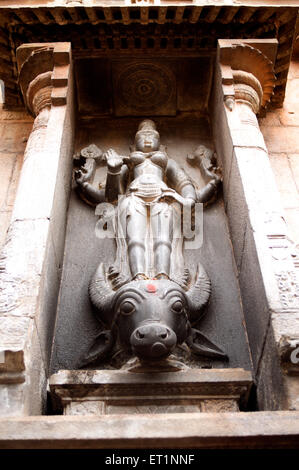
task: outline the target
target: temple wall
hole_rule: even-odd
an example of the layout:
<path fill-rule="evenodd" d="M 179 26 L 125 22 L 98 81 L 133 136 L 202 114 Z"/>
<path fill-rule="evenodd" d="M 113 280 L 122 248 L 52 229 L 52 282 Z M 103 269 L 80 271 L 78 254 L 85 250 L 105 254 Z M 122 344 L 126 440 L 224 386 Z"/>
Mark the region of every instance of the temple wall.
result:
<path fill-rule="evenodd" d="M 285 100 L 283 107 L 274 111 L 268 112 L 265 118 L 260 119 L 260 127 L 264 137 L 269 153 L 270 160 L 280 194 L 290 238 L 294 241 L 297 247 L 299 246 L 299 182 L 299 134 L 298 130 L 299 126 L 299 58 L 291 62 L 287 83 Z"/>
<path fill-rule="evenodd" d="M 20 172 L 22 166 L 25 146 L 32 127 L 33 119 L 28 113 L 20 111 L 13 112 L 0 109 L 0 198 L 0 248 L 3 244 L 9 224 L 14 203 Z"/>

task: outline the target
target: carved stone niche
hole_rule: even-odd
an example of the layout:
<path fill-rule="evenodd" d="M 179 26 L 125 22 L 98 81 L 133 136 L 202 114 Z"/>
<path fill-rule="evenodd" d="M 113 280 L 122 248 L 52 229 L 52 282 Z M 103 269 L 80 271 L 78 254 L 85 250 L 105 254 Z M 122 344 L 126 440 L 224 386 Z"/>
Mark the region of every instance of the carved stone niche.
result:
<path fill-rule="evenodd" d="M 125 395 L 133 401 L 140 396 L 148 380 L 153 381 L 152 389 L 148 388 L 146 398 L 139 403 L 153 413 L 161 404 L 157 403 L 162 398 L 172 410 L 188 411 L 190 406 L 202 411 L 206 400 L 226 400 L 235 407 L 243 393 L 239 391 L 232 399 L 230 391 L 238 382 L 233 370 L 243 369 L 254 372 L 257 383 L 259 409 L 285 408 L 285 390 L 284 372 L 279 363 L 283 357 L 279 348 L 292 340 L 290 328 L 298 312 L 295 296 L 281 296 L 286 274 L 293 271 L 291 255 L 279 214 L 279 203 L 263 137 L 259 129 L 256 115 L 269 101 L 275 82 L 272 63 L 276 50 L 276 40 L 220 41 L 216 65 L 211 113 L 215 144 L 222 167 L 225 213 L 221 198 L 204 208 L 203 246 L 185 255 L 186 269 L 194 275 L 184 274 L 182 263 L 176 264 L 181 275 L 179 281 L 170 270 L 138 270 L 133 263 L 119 266 L 131 250 L 116 251 L 113 240 L 95 239 L 96 214 L 107 222 L 99 207 L 94 214 L 74 193 L 70 204 L 64 263 L 51 368 L 54 375 L 51 380 L 52 394 L 62 397 L 65 413 L 91 413 L 94 408 L 100 413 L 115 412 L 113 396 L 118 395 L 118 411 L 140 412 L 125 400 Z M 219 348 L 215 358 L 182 359 L 188 370 L 181 366 L 171 372 L 160 363 L 153 370 L 148 366 L 129 370 L 126 356 L 121 363 L 119 351 L 113 349 L 119 337 L 124 335 L 128 325 L 120 322 L 121 314 L 129 316 L 133 311 L 130 305 L 116 309 L 116 298 L 128 288 L 143 292 L 144 305 L 148 297 L 158 291 L 158 283 L 175 282 L 185 289 L 185 297 L 194 295 L 200 302 L 194 310 L 198 313 L 206 306 L 206 316 L 200 319 L 200 331 L 184 337 L 189 347 L 194 341 L 201 354 L 207 345 L 210 352 Z M 81 122 L 77 146 L 81 167 L 77 176 L 77 191 L 83 200 L 93 203 L 109 202 L 115 206 L 118 192 L 128 198 L 128 189 L 122 192 L 121 163 L 130 161 L 128 154 L 144 165 L 143 151 L 131 145 L 137 126 L 136 118 L 120 122 L 112 119 L 103 119 L 91 124 Z M 176 192 L 187 183 L 186 172 L 195 192 L 194 201 L 200 201 L 211 179 L 207 155 L 215 154 L 206 122 L 177 116 L 174 120 L 163 118 L 154 119 L 161 134 L 161 143 L 183 172 L 175 170 L 173 179 Z M 227 390 L 214 395 L 215 388 L 205 389 L 205 368 L 213 368 L 210 378 L 216 383 L 224 368 L 232 380 Z M 156 382 L 161 373 L 165 381 L 174 380 L 173 395 L 169 398 L 166 388 L 160 390 Z M 134 333 L 141 340 L 149 333 L 137 328 L 128 335 L 126 345 L 136 349 Z M 282 314 L 286 320 L 290 341 L 283 343 Z M 163 146 L 155 149 L 151 158 L 164 159 L 166 150 Z M 197 397 L 180 381 L 183 376 L 195 386 Z M 209 291 L 207 279 L 211 280 L 212 292 L 210 304 L 201 296 Z M 158 356 L 163 349 L 163 340 L 151 345 Z M 122 394 L 119 384 L 120 376 L 126 384 L 126 392 Z M 147 121 L 139 125 L 151 127 L 157 139 L 155 126 Z M 95 319 L 92 304 L 98 317 L 108 328 L 98 324 Z M 141 219 L 134 226 L 136 234 L 143 223 Z M 143 239 L 130 245 L 143 248 Z M 82 380 L 90 385 L 82 392 Z M 199 261 L 205 270 L 194 269 Z M 94 159 L 91 142 L 97 146 Z M 180 402 L 181 394 L 186 394 L 186 402 Z M 138 198 L 141 192 L 140 187 L 134 187 Z M 296 286 L 295 276 L 290 283 L 292 289 Z M 225 229 L 227 215 L 230 233 Z M 234 271 L 234 260 L 238 271 L 238 279 Z M 104 392 L 108 380 L 110 393 Z M 242 318 L 245 312 L 247 332 Z M 200 143 L 208 146 L 201 152 Z M 93 380 L 97 390 L 92 394 Z M 79 367 L 89 370 L 81 373 Z M 81 391 L 81 400 L 75 388 Z M 109 150 L 113 141 L 114 151 Z M 234 255 L 231 250 L 230 241 L 233 245 Z M 292 319 L 284 314 L 293 314 Z M 250 350 L 247 342 L 248 331 Z"/>
<path fill-rule="evenodd" d="M 233 258 L 220 191 L 217 199 L 220 177 L 206 119 L 182 118 L 160 118 L 138 122 L 135 118 L 120 122 L 114 119 L 99 120 L 90 124 L 81 122 L 77 136 L 75 190 L 70 201 L 64 261 L 52 357 L 50 386 L 56 410 L 63 408 L 66 414 L 168 412 L 239 411 L 239 405 L 245 409 L 252 380 L 250 359 L 238 293 L 238 284 L 233 268 Z M 172 216 L 173 195 L 178 203 L 178 214 L 185 199 L 203 201 L 203 225 L 198 218 L 196 233 L 203 239 L 203 243 L 183 250 L 182 238 L 170 237 L 157 247 L 139 232 L 146 220 L 152 225 L 156 221 L 146 218 L 160 214 L 160 201 L 155 199 L 161 187 L 170 200 L 161 207 L 166 215 L 163 223 Z M 115 207 L 122 215 L 126 201 L 130 206 L 131 220 L 139 217 L 133 228 L 134 240 L 110 237 L 101 238 L 97 236 L 106 219 L 110 229 L 109 214 L 113 216 Z M 142 132 L 158 138 L 158 129 L 162 139 L 147 159 L 139 148 Z M 120 168 L 122 160 L 133 164 L 136 158 L 137 163 L 130 168 L 132 177 L 121 200 L 116 199 L 122 185 Z M 156 176 L 156 185 L 148 187 L 156 193 L 147 193 L 147 181 L 135 191 L 140 168 L 144 169 L 144 175 Z M 153 204 L 152 215 L 141 209 L 137 197 Z M 169 291 L 179 295 L 173 309 L 163 295 Z M 143 245 L 144 239 L 147 263 L 142 256 L 132 255 L 136 247 Z M 162 171 L 156 162 L 170 162 L 165 179 L 161 180 Z M 136 296 L 143 299 L 131 313 L 130 305 Z M 125 296 L 129 305 L 116 306 L 119 296 Z M 139 341 L 145 335 L 148 345 Z M 168 262 L 169 246 L 171 246 L 170 266 Z M 221 259 L 221 270 L 217 264 L 217 259 Z M 125 216 L 120 223 L 129 223 Z M 210 278 L 213 292 L 210 299 Z M 150 264 L 151 252 L 156 254 Z M 108 150 L 113 142 L 114 150 Z"/>
<path fill-rule="evenodd" d="M 236 412 L 245 407 L 247 403 L 252 381 L 251 372 L 240 369 L 193 370 L 175 372 L 135 373 L 123 371 L 91 371 L 61 371 L 51 377 L 50 382 L 50 389 L 55 403 L 56 409 L 60 409 L 64 415 L 102 415 L 147 413 L 152 414 L 159 413 Z"/>

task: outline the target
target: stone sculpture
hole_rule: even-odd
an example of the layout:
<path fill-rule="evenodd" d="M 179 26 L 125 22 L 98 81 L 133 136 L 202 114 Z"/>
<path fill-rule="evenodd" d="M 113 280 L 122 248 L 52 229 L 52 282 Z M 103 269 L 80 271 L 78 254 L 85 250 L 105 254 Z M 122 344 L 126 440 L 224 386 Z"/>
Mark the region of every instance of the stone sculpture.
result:
<path fill-rule="evenodd" d="M 127 349 L 132 351 L 142 362 L 160 361 L 169 356 L 176 346 L 185 342 L 195 353 L 216 358 L 226 358 L 225 354 L 198 330 L 192 327 L 202 316 L 210 295 L 210 280 L 202 265 L 198 264 L 197 272 L 194 277 L 184 266 L 183 239 L 180 218 L 182 208 L 191 208 L 198 202 L 207 202 L 215 195 L 220 179 L 213 169 L 211 161 L 212 152 L 201 145 L 189 160 L 190 164 L 198 164 L 210 180 L 202 190 L 197 190 L 183 169 L 169 157 L 160 142 L 160 136 L 153 121 L 144 119 L 139 126 L 135 139 L 135 147 L 129 156 L 120 156 L 111 148 L 103 154 L 94 144 L 82 150 L 80 155 L 86 158 L 85 164 L 75 175 L 81 198 L 92 204 L 107 201 L 116 205 L 114 220 L 116 228 L 116 259 L 106 269 L 101 262 L 90 282 L 89 294 L 99 320 L 109 327 L 96 338 L 88 355 L 83 362 L 87 364 L 108 356 L 117 340 Z M 93 187 L 90 182 L 98 158 L 105 158 L 107 165 L 106 188 L 100 190 Z"/>

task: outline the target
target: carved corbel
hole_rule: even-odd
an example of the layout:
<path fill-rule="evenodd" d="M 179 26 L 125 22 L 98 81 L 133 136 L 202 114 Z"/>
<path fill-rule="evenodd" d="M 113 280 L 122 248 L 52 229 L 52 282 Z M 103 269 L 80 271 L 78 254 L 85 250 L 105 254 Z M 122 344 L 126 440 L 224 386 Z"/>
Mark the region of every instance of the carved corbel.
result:
<path fill-rule="evenodd" d="M 266 41 L 267 49 L 262 44 L 251 41 L 231 40 L 219 40 L 219 60 L 224 101 L 227 108 L 232 111 L 235 103 L 243 103 L 250 107 L 254 114 L 258 114 L 261 110 L 266 108 L 273 94 L 276 78 L 274 72 L 273 65 L 277 43 L 275 39 Z M 266 50 L 270 58 L 262 52 L 262 49 Z"/>
<path fill-rule="evenodd" d="M 25 153 L 24 159 L 27 159 L 31 149 L 41 150 L 41 149 L 49 118 L 51 106 L 58 106 L 65 105 L 67 100 L 68 80 L 69 82 L 71 56 L 70 43 L 48 43 L 44 44 L 38 43 L 36 44 L 27 44 L 20 46 L 17 50 L 17 61 L 19 73 L 19 83 L 26 108 L 35 118 L 32 130 Z"/>
<path fill-rule="evenodd" d="M 66 104 L 67 98 L 67 92 L 70 69 L 71 54 L 70 43 L 37 43 L 35 44 L 27 44 L 20 46 L 17 50 L 17 61 L 19 73 L 19 83 L 25 104 L 29 112 L 36 117 L 43 109 Z"/>

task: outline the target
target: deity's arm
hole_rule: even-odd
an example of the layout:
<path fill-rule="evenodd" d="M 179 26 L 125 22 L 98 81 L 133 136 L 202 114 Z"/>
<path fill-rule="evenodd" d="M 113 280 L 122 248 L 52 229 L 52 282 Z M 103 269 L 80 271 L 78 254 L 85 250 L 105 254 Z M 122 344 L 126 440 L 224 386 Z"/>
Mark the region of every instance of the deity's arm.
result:
<path fill-rule="evenodd" d="M 124 157 L 117 154 L 113 149 L 109 149 L 105 154 L 107 163 L 107 173 L 106 182 L 105 197 L 107 201 L 112 203 L 117 201 L 119 195 L 125 193 L 128 177 L 129 172 L 127 164 L 124 163 L 127 157 Z"/>
<path fill-rule="evenodd" d="M 168 185 L 181 195 L 184 199 L 188 200 L 192 203 L 196 202 L 196 191 L 192 182 L 188 176 L 185 172 L 173 159 L 169 159 L 167 165 L 166 174 Z"/>
<path fill-rule="evenodd" d="M 75 171 L 75 178 L 77 185 L 77 190 L 81 198 L 89 204 L 92 205 L 96 205 L 101 202 L 105 201 L 105 190 L 95 188 L 90 182 L 93 178 L 95 171 L 96 167 L 96 163 L 94 159 L 88 158 L 83 166 L 79 169 Z"/>
<path fill-rule="evenodd" d="M 190 165 L 198 167 L 205 181 L 208 181 L 205 186 L 201 189 L 196 191 L 197 198 L 197 202 L 204 203 L 210 202 L 217 193 L 218 188 L 221 182 L 221 178 L 219 175 L 219 168 L 215 165 L 217 165 L 216 155 L 214 151 L 208 148 L 203 145 L 201 145 L 195 150 L 194 154 L 188 156 L 187 159 Z"/>
<path fill-rule="evenodd" d="M 221 180 L 217 177 L 208 182 L 203 188 L 197 191 L 197 202 L 206 203 L 204 202 L 209 202 L 216 193 L 219 184 Z"/>

